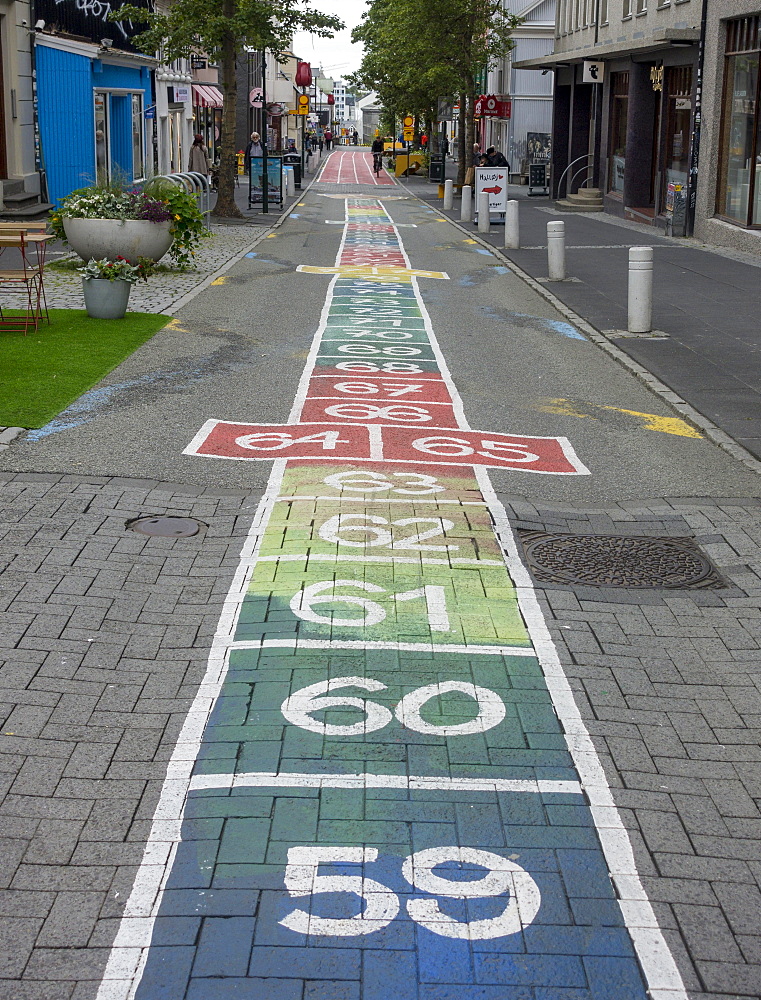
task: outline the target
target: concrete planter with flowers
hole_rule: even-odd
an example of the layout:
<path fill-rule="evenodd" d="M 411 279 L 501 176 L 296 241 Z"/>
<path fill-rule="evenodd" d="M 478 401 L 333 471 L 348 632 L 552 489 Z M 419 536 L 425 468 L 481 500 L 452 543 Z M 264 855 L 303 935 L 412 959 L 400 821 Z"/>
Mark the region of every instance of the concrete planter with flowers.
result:
<path fill-rule="evenodd" d="M 89 317 L 99 319 L 120 319 L 125 317 L 132 285 L 139 280 L 146 280 L 153 271 L 153 262 L 141 257 L 134 264 L 121 256 L 114 261 L 104 257 L 99 260 L 91 259 L 85 267 L 77 269 L 82 276 L 85 307 Z"/>

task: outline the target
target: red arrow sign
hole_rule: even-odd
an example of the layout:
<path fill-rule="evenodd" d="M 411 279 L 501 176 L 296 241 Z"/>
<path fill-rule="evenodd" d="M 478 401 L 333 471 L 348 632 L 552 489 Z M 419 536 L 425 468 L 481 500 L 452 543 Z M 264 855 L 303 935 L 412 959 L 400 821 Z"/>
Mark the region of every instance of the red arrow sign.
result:
<path fill-rule="evenodd" d="M 500 186 L 495 186 L 481 189 L 486 193 L 492 193 L 496 195 L 500 193 L 502 189 Z"/>

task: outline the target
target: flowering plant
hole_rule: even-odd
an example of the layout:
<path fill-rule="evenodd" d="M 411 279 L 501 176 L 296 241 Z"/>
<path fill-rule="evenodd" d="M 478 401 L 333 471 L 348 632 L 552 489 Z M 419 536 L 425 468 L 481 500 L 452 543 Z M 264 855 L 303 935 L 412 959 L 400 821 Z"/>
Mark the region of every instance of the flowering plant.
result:
<path fill-rule="evenodd" d="M 77 269 L 85 280 L 101 278 L 111 281 L 118 280 L 123 280 L 133 284 L 140 280 L 146 280 L 155 272 L 155 263 L 147 258 L 138 258 L 137 264 L 132 264 L 120 255 L 115 262 L 105 258 L 99 260 L 91 259 L 85 266 Z"/>
<path fill-rule="evenodd" d="M 57 211 L 51 217 L 50 224 L 53 234 L 63 242 L 67 242 L 64 227 L 64 218 L 76 218 L 150 221 L 155 223 L 169 222 L 173 241 L 169 253 L 182 270 L 191 266 L 201 239 L 208 235 L 196 197 L 170 181 L 157 178 L 146 184 L 142 190 L 122 188 L 116 185 L 98 185 L 74 191 L 62 200 Z"/>

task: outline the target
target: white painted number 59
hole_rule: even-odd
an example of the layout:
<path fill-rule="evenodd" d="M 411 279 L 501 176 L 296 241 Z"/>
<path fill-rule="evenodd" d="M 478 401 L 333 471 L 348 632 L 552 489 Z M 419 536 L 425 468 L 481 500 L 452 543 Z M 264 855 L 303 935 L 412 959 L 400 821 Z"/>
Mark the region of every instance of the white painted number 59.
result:
<path fill-rule="evenodd" d="M 492 852 L 466 847 L 449 846 L 421 850 L 406 858 L 402 866 L 403 877 L 416 891 L 430 895 L 409 899 L 406 910 L 414 921 L 434 934 L 452 939 L 487 940 L 517 933 L 532 923 L 541 905 L 541 894 L 533 878 L 518 865 Z M 281 920 L 280 924 L 297 933 L 314 935 L 350 937 L 370 934 L 389 925 L 399 913 L 400 901 L 396 894 L 375 880 L 366 877 L 364 866 L 377 860 L 378 850 L 370 847 L 301 846 L 289 848 L 284 881 L 291 897 L 296 898 L 328 893 L 343 893 L 354 897 L 346 909 L 356 911 L 345 918 L 326 918 L 314 914 L 314 904 L 310 903 L 307 910 L 296 908 Z M 459 921 L 442 911 L 436 897 L 464 900 L 504 897 L 506 904 L 501 913 L 488 918 Z M 476 866 L 486 870 L 480 879 L 449 879 L 445 868 L 440 875 L 434 871 L 437 867 L 450 864 L 470 868 Z M 357 865 L 356 875 L 319 875 L 319 865 L 330 864 Z M 362 900 L 359 913 L 354 899 Z"/>

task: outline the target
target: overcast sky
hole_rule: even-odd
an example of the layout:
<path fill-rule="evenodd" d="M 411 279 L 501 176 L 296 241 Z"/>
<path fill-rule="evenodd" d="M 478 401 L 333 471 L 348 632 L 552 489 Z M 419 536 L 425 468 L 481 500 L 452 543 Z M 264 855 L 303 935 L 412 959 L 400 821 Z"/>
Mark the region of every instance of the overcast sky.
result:
<path fill-rule="evenodd" d="M 365 9 L 364 0 L 312 0 L 311 6 L 324 13 L 338 16 L 347 25 L 345 30 L 328 39 L 324 39 L 302 32 L 297 33 L 294 39 L 294 50 L 297 56 L 311 63 L 315 68 L 321 64 L 327 75 L 333 78 L 343 77 L 359 67 L 362 57 L 362 47 L 351 42 L 351 30 L 358 24 Z"/>

